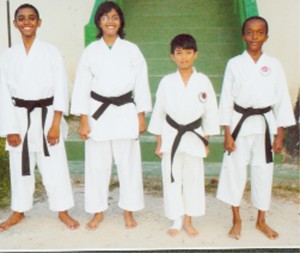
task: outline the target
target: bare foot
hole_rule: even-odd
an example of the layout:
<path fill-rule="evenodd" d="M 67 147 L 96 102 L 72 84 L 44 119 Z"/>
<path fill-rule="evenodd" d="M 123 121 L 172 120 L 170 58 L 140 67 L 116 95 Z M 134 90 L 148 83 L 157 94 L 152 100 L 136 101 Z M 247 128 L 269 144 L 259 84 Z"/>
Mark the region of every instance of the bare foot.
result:
<path fill-rule="evenodd" d="M 198 230 L 197 230 L 190 224 L 184 224 L 184 226 L 183 226 L 185 231 L 186 231 L 189 236 L 193 238 L 194 237 L 198 236 L 199 234 Z"/>
<path fill-rule="evenodd" d="M 241 221 L 235 221 L 233 224 L 233 225 L 228 234 L 229 236 L 229 237 L 233 238 L 237 240 L 239 240 L 241 236 Z"/>
<path fill-rule="evenodd" d="M 174 237 L 180 234 L 180 230 L 179 230 L 175 228 L 171 228 L 167 230 L 167 234 L 171 236 L 172 237 Z"/>
<path fill-rule="evenodd" d="M 15 225 L 21 222 L 25 217 L 24 213 L 17 212 L 13 212 L 12 214 L 7 220 L 0 224 L 0 232 L 2 232 L 10 228 L 10 227 Z"/>
<path fill-rule="evenodd" d="M 279 234 L 268 226 L 265 222 L 261 223 L 257 223 L 256 225 L 256 228 L 266 235 L 269 239 L 274 240 L 278 238 Z"/>
<path fill-rule="evenodd" d="M 191 238 L 195 237 L 199 235 L 199 233 L 192 225 L 192 220 L 191 216 L 186 215 L 185 214 L 183 227 L 184 229 Z"/>
<path fill-rule="evenodd" d="M 137 226 L 137 222 L 135 220 L 131 211 L 124 211 L 124 215 L 125 225 L 126 228 L 133 228 Z"/>
<path fill-rule="evenodd" d="M 94 230 L 97 229 L 101 221 L 103 220 L 104 216 L 103 212 L 98 212 L 100 213 L 95 213 L 92 219 L 86 224 L 86 228 L 90 230 Z"/>
<path fill-rule="evenodd" d="M 61 222 L 63 222 L 69 229 L 74 230 L 78 228 L 80 224 L 79 223 L 78 221 L 74 219 L 69 215 L 67 211 L 63 211 L 58 213 L 60 214 L 58 215 Z"/>

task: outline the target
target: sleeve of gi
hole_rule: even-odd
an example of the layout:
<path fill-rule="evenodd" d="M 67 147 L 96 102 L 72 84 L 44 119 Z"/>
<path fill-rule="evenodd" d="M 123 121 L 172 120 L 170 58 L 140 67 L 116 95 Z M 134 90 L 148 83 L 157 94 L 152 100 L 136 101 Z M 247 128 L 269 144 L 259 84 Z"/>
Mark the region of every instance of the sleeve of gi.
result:
<path fill-rule="evenodd" d="M 283 69 L 282 65 L 278 61 L 279 67 L 278 65 L 277 93 L 277 100 L 273 108 L 276 120 L 277 127 L 286 127 L 291 126 L 295 124 L 295 117 L 293 111 L 289 94 L 288 87 L 285 75 Z"/>
<path fill-rule="evenodd" d="M 134 99 L 136 104 L 137 112 L 150 112 L 152 109 L 151 94 L 149 86 L 147 65 L 144 57 L 138 48 L 137 47 L 135 58 L 134 69 L 135 67 L 135 75 L 134 94 Z"/>
<path fill-rule="evenodd" d="M 76 74 L 73 90 L 71 108 L 71 114 L 78 115 L 82 114 L 84 115 L 88 115 L 89 113 L 90 94 L 91 90 L 91 84 L 93 77 L 93 75 L 90 69 L 88 58 L 88 53 L 87 48 L 86 48 L 83 53 L 80 60 Z"/>
<path fill-rule="evenodd" d="M 219 121 L 220 125 L 225 126 L 229 126 L 231 121 L 233 110 L 234 101 L 232 93 L 234 78 L 232 70 L 232 65 L 230 61 L 229 61 L 226 67 L 224 75 L 220 99 L 219 110 Z"/>
<path fill-rule="evenodd" d="M 217 101 L 214 89 L 209 79 L 207 77 L 207 101 L 205 105 L 205 112 L 202 118 L 202 125 L 204 133 L 204 135 L 216 135 L 220 133 L 219 122 L 218 112 Z"/>
<path fill-rule="evenodd" d="M 60 53 L 56 50 L 54 57 L 53 67 L 54 71 L 54 102 L 53 106 L 55 111 L 60 111 L 64 113 L 66 115 L 68 115 L 69 111 L 69 96 L 68 81 L 68 77 L 66 69 L 64 63 L 63 59 Z"/>
<path fill-rule="evenodd" d="M 149 132 L 156 135 L 161 135 L 162 133 L 162 126 L 166 116 L 166 111 L 165 113 L 164 107 L 163 100 L 164 102 L 163 93 L 163 87 L 162 82 L 161 82 L 157 91 L 156 95 L 156 99 L 154 107 L 150 121 L 148 129 Z"/>
<path fill-rule="evenodd" d="M 10 92 L 7 85 L 6 74 L 6 70 L 4 62 L 4 57 L 1 57 L 0 62 L 0 135 L 1 137 L 5 137 L 9 134 L 14 133 L 20 133 L 19 124 L 16 114 L 15 107 L 12 102 Z"/>

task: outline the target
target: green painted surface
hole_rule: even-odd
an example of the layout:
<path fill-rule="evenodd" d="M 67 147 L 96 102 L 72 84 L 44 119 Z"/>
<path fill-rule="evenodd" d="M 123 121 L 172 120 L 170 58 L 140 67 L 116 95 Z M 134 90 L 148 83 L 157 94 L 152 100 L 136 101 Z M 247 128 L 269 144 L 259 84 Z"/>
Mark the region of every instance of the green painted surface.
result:
<path fill-rule="evenodd" d="M 150 86 L 154 101 L 156 92 L 159 82 L 164 75 L 176 71 L 176 66 L 170 59 L 170 51 L 169 44 L 173 37 L 180 33 L 189 33 L 194 36 L 197 41 L 198 46 L 199 56 L 195 64 L 197 71 L 202 72 L 208 76 L 215 87 L 216 93 L 220 93 L 223 75 L 226 63 L 228 59 L 242 52 L 242 48 L 240 32 L 240 21 L 238 13 L 234 13 L 235 4 L 233 0 L 146 0 L 123 0 L 123 8 L 125 15 L 125 20 L 126 24 L 125 29 L 127 39 L 136 43 L 140 48 L 146 59 L 148 65 Z"/>
<path fill-rule="evenodd" d="M 145 162 L 157 162 L 160 160 L 154 153 L 156 142 L 155 144 L 155 139 L 151 136 L 143 136 L 141 138 L 142 160 Z M 79 140 L 68 140 L 66 143 L 67 156 L 69 161 L 84 161 L 84 142 Z M 212 137 L 209 145 L 210 155 L 204 160 L 207 162 L 217 163 L 222 161 L 224 150 L 222 141 L 223 141 L 222 137 L 216 137 Z M 275 164 L 281 164 L 280 160 L 280 156 L 276 155 L 275 158 Z M 215 142 L 214 138 L 216 138 Z"/>

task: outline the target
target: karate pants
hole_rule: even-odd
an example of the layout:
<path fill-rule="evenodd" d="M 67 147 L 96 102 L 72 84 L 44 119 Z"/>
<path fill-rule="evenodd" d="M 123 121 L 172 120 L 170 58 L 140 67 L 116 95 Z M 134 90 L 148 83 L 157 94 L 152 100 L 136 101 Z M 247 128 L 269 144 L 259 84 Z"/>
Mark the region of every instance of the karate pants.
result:
<path fill-rule="evenodd" d="M 162 159 L 162 176 L 163 182 L 164 202 L 165 216 L 170 219 L 174 220 L 184 215 L 195 216 L 200 216 L 205 214 L 205 197 L 204 174 L 204 167 L 203 158 L 192 156 L 188 154 L 179 152 L 174 156 L 173 167 L 173 176 L 175 181 L 171 183 L 171 155 L 168 153 L 164 153 Z"/>
<path fill-rule="evenodd" d="M 251 188 L 251 196 L 253 204 L 256 208 L 262 211 L 267 211 L 270 207 L 273 173 L 273 163 L 266 163 L 265 152 L 265 135 L 252 135 L 250 136 L 238 137 L 236 141 L 236 150 L 229 155 L 228 156 L 227 151 L 224 155 L 219 182 L 217 193 L 217 198 L 233 206 L 240 206 L 247 180 L 247 168 L 250 164 Z"/>
<path fill-rule="evenodd" d="M 33 196 L 35 189 L 35 168 L 38 167 L 41 175 L 43 184 L 47 193 L 50 211 L 64 211 L 74 206 L 73 194 L 70 179 L 65 148 L 63 141 L 61 139 L 60 143 L 54 146 L 49 146 L 50 157 L 45 157 L 43 151 L 39 152 L 29 152 L 30 162 L 30 176 L 22 176 L 22 152 L 9 151 L 11 184 L 11 207 L 13 211 L 22 212 L 30 210 L 33 205 Z"/>
<path fill-rule="evenodd" d="M 99 141 L 94 141 L 90 139 L 85 142 L 85 210 L 89 213 L 93 213 L 105 211 L 108 207 L 108 200 L 109 188 L 113 159 L 116 165 L 120 187 L 119 190 L 119 200 L 118 204 L 121 209 L 129 211 L 137 211 L 144 208 L 144 197 L 142 177 L 140 144 L 138 140 L 130 139 Z"/>

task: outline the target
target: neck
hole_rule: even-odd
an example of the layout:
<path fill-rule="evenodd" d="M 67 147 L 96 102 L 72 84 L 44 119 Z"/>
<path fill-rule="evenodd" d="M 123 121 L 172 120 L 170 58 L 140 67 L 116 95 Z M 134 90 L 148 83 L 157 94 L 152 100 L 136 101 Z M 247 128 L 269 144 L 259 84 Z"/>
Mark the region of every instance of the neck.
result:
<path fill-rule="evenodd" d="M 107 45 L 108 46 L 112 46 L 115 42 L 117 38 L 117 36 L 111 37 L 107 36 L 103 36 L 103 39 Z"/>
<path fill-rule="evenodd" d="M 26 54 L 28 54 L 34 41 L 36 37 L 37 36 L 33 36 L 31 37 L 22 37 L 24 46 L 25 48 Z"/>
<path fill-rule="evenodd" d="M 254 61 L 255 62 L 257 62 L 258 61 L 260 57 L 263 53 L 260 49 L 260 51 L 254 51 L 256 52 L 252 51 L 247 50 L 247 51 L 251 57 Z"/>
<path fill-rule="evenodd" d="M 191 68 L 187 69 L 179 69 L 179 72 L 185 85 L 187 85 L 191 75 L 192 75 L 193 71 L 193 69 Z"/>

